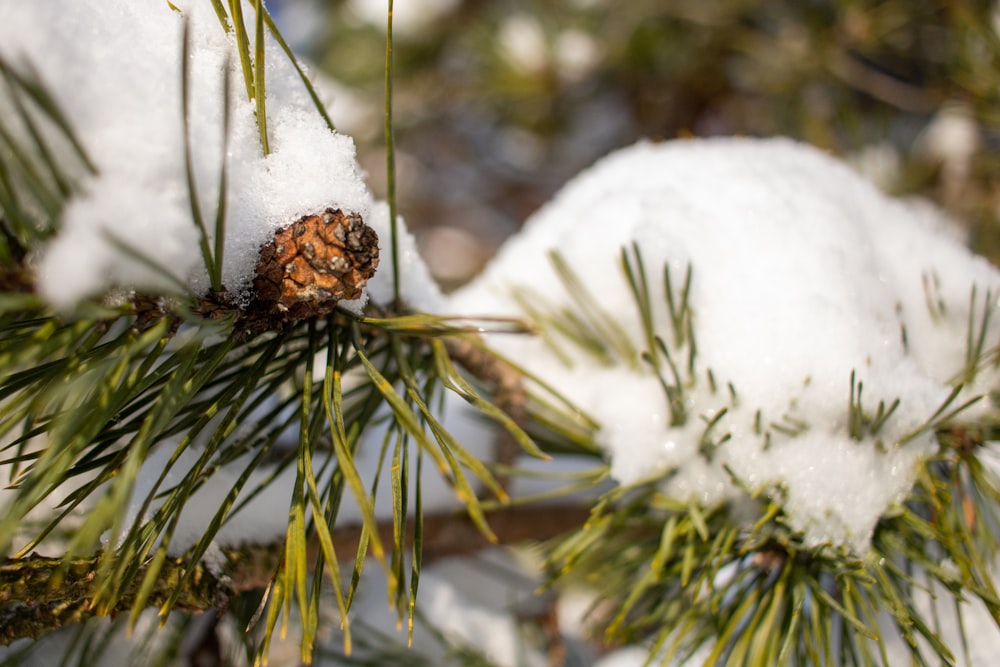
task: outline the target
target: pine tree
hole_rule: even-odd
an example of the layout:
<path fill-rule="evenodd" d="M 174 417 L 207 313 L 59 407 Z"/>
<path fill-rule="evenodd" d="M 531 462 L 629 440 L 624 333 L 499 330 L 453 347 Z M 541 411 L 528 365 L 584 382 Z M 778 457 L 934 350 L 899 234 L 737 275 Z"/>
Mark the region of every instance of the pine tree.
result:
<path fill-rule="evenodd" d="M 248 289 L 240 292 L 226 276 L 235 261 L 226 244 L 233 166 L 222 156 L 210 177 L 199 167 L 198 99 L 191 99 L 200 51 L 187 6 L 171 7 L 182 28 L 178 89 L 182 175 L 199 277 L 181 276 L 151 247 L 108 232 L 103 245 L 121 263 L 97 291 L 62 304 L 45 285 L 39 258 L 60 234 L 66 208 L 102 173 L 75 121 L 28 55 L 0 55 L 0 469 L 6 486 L 0 499 L 0 636 L 5 644 L 66 628 L 81 664 L 95 663 L 122 627 L 137 628 L 150 608 L 168 627 L 150 632 L 148 660 L 163 664 L 179 659 L 181 637 L 214 635 L 223 616 L 245 632 L 242 661 L 265 661 L 284 623 L 298 626 L 301 659 L 416 664 L 419 656 L 349 613 L 364 577 L 386 581 L 386 600 L 409 633 L 421 623 L 420 572 L 428 559 L 530 540 L 541 545 L 546 588 L 583 583 L 597 592 L 592 621 L 605 644 L 640 643 L 651 662 L 723 664 L 887 664 L 890 637 L 901 637 L 917 663 L 962 661 L 961 601 L 976 600 L 1000 621 L 1000 606 L 991 572 L 996 557 L 1000 484 L 987 463 L 996 414 L 965 411 L 982 397 L 968 388 L 990 381 L 999 359 L 995 345 L 995 293 L 974 287 L 968 303 L 948 303 L 935 275 L 923 286 L 932 319 L 963 309 L 962 359 L 944 400 L 900 440 L 933 439 L 909 492 L 878 519 L 867 554 L 836 543 L 815 544 L 796 523 L 782 485 L 754 485 L 728 469 L 735 489 L 753 501 L 749 508 L 725 498 L 705 502 L 664 492 L 673 470 L 619 484 L 597 420 L 563 395 L 564 388 L 497 344 L 497 335 L 541 339 L 557 358 L 588 359 L 597 367 L 630 368 L 655 382 L 673 427 L 692 426 L 701 458 L 710 462 L 727 444 L 724 417 L 741 403 L 739 388 L 698 367 L 699 315 L 691 300 L 700 268 L 659 265 L 639 242 L 613 248 L 604 282 L 625 284 L 632 320 L 610 310 L 592 282 L 558 251 L 538 260 L 565 299 L 525 290 L 511 296 L 519 316 L 445 315 L 421 302 L 421 277 L 405 257 L 410 242 L 394 208 L 391 2 L 385 72 L 389 202 L 361 214 L 343 205 L 300 211 L 258 245 Z M 335 134 L 334 124 L 261 2 L 212 1 L 218 31 L 232 39 L 232 66 L 225 62 L 217 107 L 226 155 L 236 90 L 253 109 L 255 150 L 268 157 L 277 123 L 267 72 L 290 62 L 313 113 Z M 881 445 L 901 401 L 872 399 L 856 369 L 846 369 L 843 414 L 852 439 Z M 546 493 L 511 497 L 514 483 L 535 474 L 522 461 L 571 454 L 592 462 L 584 473 L 551 475 Z M 261 527 L 262 541 L 230 542 L 226 529 L 252 536 L 254 500 L 285 493 L 281 531 Z M 758 410 L 757 436 L 792 439 L 810 427 L 792 416 L 762 418 Z M 691 394 L 709 394 L 728 406 L 708 417 L 691 413 Z M 485 656 L 442 635 L 456 664 L 485 664 Z M 426 510 L 425 500 L 443 486 L 455 500 L 448 509 Z M 42 645 L 23 641 L 2 656 L 15 665 Z M 321 655 L 336 627 L 343 656 Z M 456 405 L 472 411 L 478 431 L 461 425 Z M 940 619 L 956 617 L 961 630 L 945 633 Z M 370 298 L 363 309 L 347 304 L 367 290 Z"/>

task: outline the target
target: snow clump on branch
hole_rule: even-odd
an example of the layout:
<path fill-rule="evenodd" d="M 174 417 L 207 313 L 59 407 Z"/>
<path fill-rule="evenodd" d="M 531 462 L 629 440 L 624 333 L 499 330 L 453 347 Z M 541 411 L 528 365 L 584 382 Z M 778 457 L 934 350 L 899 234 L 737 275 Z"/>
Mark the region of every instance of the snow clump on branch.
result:
<path fill-rule="evenodd" d="M 832 543 L 865 552 L 877 519 L 911 490 L 920 462 L 937 450 L 932 423 L 960 380 L 971 380 L 939 418 L 974 394 L 997 386 L 992 351 L 998 340 L 1000 272 L 965 248 L 942 215 L 928 205 L 892 200 L 839 162 L 817 150 L 786 140 L 716 139 L 639 144 L 613 154 L 577 178 L 532 218 L 478 279 L 452 297 L 452 312 L 528 317 L 547 333 L 540 337 L 490 335 L 489 343 L 561 392 L 600 424 L 598 439 L 610 461 L 612 477 L 622 485 L 657 478 L 665 494 L 704 505 L 746 498 L 745 489 L 763 490 L 781 501 L 791 527 L 811 546 Z M 642 323 L 640 261 L 648 295 L 649 333 Z M 987 370 L 968 366 L 968 355 L 989 361 Z M 631 288 L 624 268 L 623 249 L 636 284 Z"/>
<path fill-rule="evenodd" d="M 207 2 L 148 0 L 108 0 L 97 3 L 6 3 L 0 27 L 0 54 L 10 63 L 34 73 L 53 96 L 97 169 L 96 175 L 78 175 L 77 186 L 60 215 L 55 236 L 35 258 L 39 292 L 55 307 L 68 311 L 85 298 L 99 296 L 116 287 L 134 288 L 154 294 L 176 292 L 180 282 L 201 295 L 210 288 L 209 274 L 201 255 L 186 174 L 182 92 L 183 32 L 186 21 L 189 29 L 189 120 L 192 170 L 208 235 L 213 237 L 223 157 L 229 162 L 222 284 L 244 302 L 248 297 L 260 248 L 279 230 L 303 217 L 334 209 L 359 216 L 378 233 L 383 258 L 389 258 L 389 217 L 386 208 L 374 202 L 357 163 L 353 139 L 330 129 L 313 102 L 296 68 L 265 26 L 266 111 L 269 154 L 263 152 L 253 102 L 247 95 L 235 36 Z M 412 238 L 402 228 L 399 237 L 402 276 L 412 302 L 434 301 L 437 291 L 416 256 Z M 392 266 L 386 260 L 368 286 L 372 296 L 385 302 L 391 298 Z M 243 9 L 253 50 L 255 15 L 253 5 L 244 3 Z M 12 123 L 17 142 L 32 145 L 28 127 Z M 227 98 L 230 125 L 226 134 L 223 111 Z M 228 98 L 223 88 L 226 68 L 230 71 Z"/>

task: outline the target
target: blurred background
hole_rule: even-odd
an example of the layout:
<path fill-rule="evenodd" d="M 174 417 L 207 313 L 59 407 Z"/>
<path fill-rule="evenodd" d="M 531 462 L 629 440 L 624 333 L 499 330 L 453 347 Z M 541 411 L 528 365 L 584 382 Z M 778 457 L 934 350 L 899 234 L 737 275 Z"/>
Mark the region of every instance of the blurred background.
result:
<path fill-rule="evenodd" d="M 963 0 L 544 0 L 394 0 L 395 127 L 398 205 L 437 278 L 448 289 L 469 279 L 509 235 L 568 179 L 609 151 L 639 140 L 711 135 L 792 136 L 842 156 L 891 194 L 931 197 L 968 225 L 972 246 L 996 261 L 1000 258 L 998 219 L 1000 167 L 1000 9 L 992 2 Z M 338 129 L 356 138 L 360 160 L 378 197 L 385 194 L 383 91 L 387 0 L 269 0 L 268 5 L 292 46 L 311 62 Z"/>

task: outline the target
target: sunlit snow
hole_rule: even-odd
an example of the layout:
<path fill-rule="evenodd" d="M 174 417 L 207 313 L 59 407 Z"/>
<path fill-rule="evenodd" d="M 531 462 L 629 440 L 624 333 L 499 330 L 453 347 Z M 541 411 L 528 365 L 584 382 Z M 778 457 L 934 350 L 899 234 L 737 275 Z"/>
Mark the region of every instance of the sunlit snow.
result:
<path fill-rule="evenodd" d="M 209 287 L 186 183 L 182 96 L 182 37 L 185 20 L 190 28 L 190 144 L 202 215 L 213 234 L 224 146 L 229 168 L 223 282 L 232 293 L 245 294 L 262 244 L 277 230 L 304 216 L 334 207 L 357 212 L 379 233 L 382 256 L 389 257 L 389 215 L 372 198 L 356 160 L 353 139 L 328 128 L 289 58 L 266 33 L 266 112 L 270 153 L 264 156 L 252 100 L 248 99 L 235 40 L 207 2 L 174 2 L 176 12 L 163 0 L 108 0 L 97 3 L 6 3 L 0 27 L 0 53 L 12 64 L 31 67 L 57 100 L 99 172 L 82 180 L 58 221 L 59 233 L 37 258 L 38 289 L 55 306 L 65 309 L 116 286 L 153 291 L 176 291 L 177 280 L 202 293 Z M 402 278 L 410 300 L 430 308 L 438 293 L 422 264 L 414 266 L 415 244 L 405 231 L 399 236 Z M 374 293 L 392 296 L 391 262 L 385 261 L 370 285 Z M 227 136 L 223 127 L 225 96 L 223 85 L 228 67 L 230 79 L 228 102 L 231 125 Z M 245 17 L 253 34 L 253 10 L 248 6 Z M 13 126 L 27 145 L 28 128 Z"/>
<path fill-rule="evenodd" d="M 976 285 L 975 324 L 996 308 L 1000 273 L 961 245 L 948 221 L 928 205 L 893 201 L 839 162 L 817 150 L 785 140 L 719 139 L 639 144 L 611 155 L 573 181 L 527 223 L 478 280 L 455 295 L 449 307 L 455 312 L 526 316 L 524 303 L 540 313 L 601 311 L 621 326 L 635 350 L 647 350 L 636 303 L 622 269 L 621 249 L 637 246 L 651 290 L 656 333 L 671 343 L 663 270 L 669 267 L 675 299 L 680 299 L 686 268 L 691 267 L 690 303 L 696 351 L 693 376 L 688 373 L 689 348 L 682 346 L 672 352 L 681 380 L 686 421 L 673 420 L 661 382 L 649 364 L 619 356 L 602 362 L 548 325 L 547 338 L 492 335 L 488 341 L 572 399 L 602 425 L 598 439 L 607 452 L 613 477 L 623 485 L 663 474 L 662 488 L 674 497 L 708 504 L 743 497 L 730 472 L 744 485 L 782 498 L 791 524 L 811 544 L 836 543 L 864 551 L 878 517 L 910 491 L 919 461 L 936 449 L 931 431 L 898 444 L 927 422 L 950 394 L 950 382 L 965 365 L 970 298 Z M 863 386 L 862 407 L 869 418 L 898 399 L 900 405 L 877 433 L 850 437 L 848 422 L 852 371 Z M 570 299 L 547 254 L 555 250 L 590 294 L 582 299 Z M 997 379 L 992 369 L 958 397 L 953 407 Z M 990 324 L 984 348 L 996 346 L 998 329 Z M 661 363 L 666 382 L 677 384 L 668 366 Z"/>
<path fill-rule="evenodd" d="M 706 504 L 747 500 L 739 484 L 781 500 L 790 525 L 812 546 L 830 543 L 865 552 L 877 519 L 909 492 L 920 462 L 937 448 L 927 425 L 966 369 L 970 320 L 975 328 L 991 312 L 983 348 L 998 344 L 1000 272 L 967 250 L 949 221 L 927 204 L 891 200 L 837 160 L 788 140 L 717 139 L 638 144 L 614 154 L 577 178 L 528 222 L 479 279 L 444 302 L 404 228 L 399 237 L 403 293 L 418 308 L 461 315 L 509 315 L 537 320 L 570 309 L 586 322 L 599 312 L 622 328 L 629 348 L 638 353 L 649 347 L 621 262 L 623 249 L 647 269 L 655 329 L 675 357 L 685 419 L 677 420 L 662 384 L 676 380 L 661 356 L 659 375 L 637 354 L 594 356 L 541 320 L 535 322 L 547 336 L 489 335 L 488 342 L 565 395 L 596 420 L 613 478 L 623 485 L 654 478 L 670 496 Z M 383 261 L 367 293 L 383 303 L 393 297 L 388 206 L 373 200 L 356 163 L 352 139 L 327 128 L 286 56 L 267 41 L 267 100 L 270 155 L 261 150 L 252 102 L 245 94 L 234 39 L 221 26 L 209 3 L 154 0 L 106 0 L 98 3 L 7 3 L 0 27 L 0 53 L 13 64 L 29 63 L 65 109 L 98 170 L 67 203 L 54 239 L 35 258 L 41 294 L 62 309 L 118 286 L 172 291 L 175 278 L 199 292 L 207 289 L 185 176 L 181 92 L 181 35 L 185 19 L 191 27 L 191 140 L 194 171 L 205 218 L 213 219 L 224 145 L 229 166 L 224 282 L 235 293 L 247 287 L 261 245 L 276 229 L 303 215 L 334 206 L 359 212 L 379 234 Z M 290 471 L 227 523 L 217 540 L 222 544 L 277 539 L 286 529 Z M 180 551 L 198 539 L 239 476 L 224 468 L 200 491 L 181 521 L 171 547 Z M 429 579 L 428 609 L 441 621 L 477 620 L 466 637 L 484 637 L 497 622 L 491 614 L 474 615 L 443 577 Z M 691 267 L 690 309 L 696 352 L 689 370 L 690 343 L 678 344 L 667 315 L 663 268 L 669 268 L 675 299 Z M 478 458 L 490 457 L 492 433 L 452 398 L 445 423 Z M 852 437 L 848 420 L 852 377 L 862 385 L 865 414 L 900 401 L 880 431 Z M 130 517 L 160 476 L 175 445 L 163 441 L 142 469 Z M 459 501 L 428 465 L 422 500 L 427 511 L 458 509 Z M 367 484 L 377 474 L 380 434 L 374 429 L 365 434 L 356 462 Z M 996 385 L 996 368 L 984 367 L 953 402 L 954 407 Z M 586 289 L 585 298 L 571 298 L 553 266 L 554 250 Z M 179 482 L 195 463 L 193 449 L 166 471 L 163 489 Z M 149 254 L 172 273 L 170 280 L 122 249 L 122 244 Z M 229 136 L 223 134 L 224 71 L 231 72 Z M 392 515 L 385 475 L 376 508 L 381 519 Z M 358 522 L 361 513 L 346 495 L 341 520 Z M 607 664 L 633 664 L 644 649 L 607 658 Z M 271 470 L 254 475 L 246 486 L 251 493 Z M 443 17 L 456 3 L 446 0 L 435 3 Z M 973 620 L 989 627 L 989 618 L 978 611 Z M 985 399 L 971 409 L 991 408 Z"/>

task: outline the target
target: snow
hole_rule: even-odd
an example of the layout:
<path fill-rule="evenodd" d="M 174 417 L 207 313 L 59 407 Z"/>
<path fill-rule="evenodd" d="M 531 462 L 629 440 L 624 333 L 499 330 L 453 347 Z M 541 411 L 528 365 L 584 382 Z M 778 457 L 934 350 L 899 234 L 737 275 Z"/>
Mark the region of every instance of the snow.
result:
<path fill-rule="evenodd" d="M 584 31 L 573 29 L 564 29 L 557 35 L 553 46 L 555 63 L 561 75 L 569 81 L 579 81 L 594 70 L 603 56 L 602 48 L 591 35 Z"/>
<path fill-rule="evenodd" d="M 942 637 L 946 638 L 946 643 L 955 655 L 955 664 L 966 664 L 981 667 L 988 667 L 996 663 L 997 650 L 1000 645 L 1000 627 L 994 617 L 979 598 L 970 595 L 956 603 L 953 599 L 953 593 L 931 577 L 927 576 L 917 580 L 924 584 L 927 588 L 915 587 L 913 602 L 915 607 L 924 618 L 936 619 L 935 631 Z M 890 665 L 905 664 L 910 661 L 910 648 L 888 614 L 883 614 L 880 620 L 880 632 L 884 638 Z M 917 635 L 916 641 L 920 649 L 930 656 L 934 653 L 924 637 Z M 995 561 L 990 569 L 993 576 L 1000 570 Z M 964 635 L 965 642 L 961 643 L 958 639 Z"/>
<path fill-rule="evenodd" d="M 427 33 L 433 34 L 436 29 L 434 24 L 446 21 L 460 6 L 460 0 L 400 0 L 393 3 L 393 21 L 392 25 L 394 38 L 417 39 Z M 386 30 L 389 0 L 349 0 L 349 6 L 358 19 L 382 31 Z"/>
<path fill-rule="evenodd" d="M 497 31 L 497 39 L 499 43 L 499 48 L 504 57 L 516 70 L 526 73 L 538 73 L 548 65 L 549 59 L 548 47 L 545 33 L 541 24 L 535 17 L 525 14 L 513 14 L 503 20 Z"/>
<path fill-rule="evenodd" d="M 266 49 L 266 99 L 270 155 L 263 155 L 254 110 L 244 87 L 236 44 L 207 2 L 174 2 L 182 11 L 176 12 L 163 0 L 109 0 L 99 3 L 23 3 L 4 0 L 0 28 L 0 54 L 14 64 L 30 63 L 65 111 L 99 173 L 82 179 L 61 215 L 58 234 L 36 259 L 39 290 L 52 305 L 67 311 L 84 298 L 99 296 L 117 285 L 158 292 L 175 292 L 177 280 L 202 293 L 210 286 L 200 252 L 185 179 L 181 97 L 182 29 L 186 19 L 190 27 L 190 114 L 192 159 L 203 216 L 213 234 L 224 145 L 229 168 L 223 282 L 230 291 L 245 296 L 261 246 L 275 231 L 301 217 L 332 207 L 357 212 L 378 231 L 383 261 L 372 288 L 383 295 L 391 289 L 388 214 L 373 210 L 374 203 L 355 158 L 354 140 L 329 129 L 311 101 L 295 68 L 267 32 Z M 410 301 L 424 305 L 423 293 L 436 294 L 432 282 L 406 282 Z M 223 133 L 224 68 L 230 73 L 229 109 L 231 124 L 228 138 Z M 121 244 L 152 257 L 173 275 L 167 276 L 120 248 Z M 402 256 L 414 256 L 412 239 L 404 237 Z M 253 27 L 253 5 L 244 5 L 245 18 Z M 22 142 L 27 140 L 27 127 L 14 126 Z"/>
<path fill-rule="evenodd" d="M 503 18 L 498 27 L 496 37 L 498 53 L 517 74 L 536 75 L 550 67 L 565 82 L 579 82 L 594 69 L 603 56 L 603 50 L 593 36 L 583 30 L 571 28 L 560 28 L 550 35 L 546 33 L 546 28 L 536 16 L 521 12 L 515 12 Z"/>
<path fill-rule="evenodd" d="M 687 422 L 673 425 L 661 382 L 648 364 L 628 365 L 622 357 L 605 364 L 558 335 L 554 347 L 538 337 L 490 335 L 489 343 L 556 387 L 602 425 L 597 439 L 607 452 L 613 479 L 624 485 L 659 476 L 664 493 L 706 504 L 744 499 L 723 465 L 752 489 L 768 490 L 781 499 L 791 526 L 811 545 L 834 543 L 864 553 L 878 517 L 908 494 L 920 461 L 936 450 L 930 433 L 899 443 L 929 419 L 950 393 L 949 381 L 964 365 L 971 288 L 977 286 L 976 318 L 981 318 L 986 289 L 991 289 L 989 310 L 996 309 L 1000 273 L 963 246 L 942 215 L 929 206 L 891 200 L 846 166 L 812 148 L 786 140 L 716 139 L 637 144 L 611 155 L 575 179 L 533 217 L 476 281 L 453 295 L 449 309 L 465 314 L 527 316 L 515 295 L 528 295 L 542 312 L 579 308 L 561 285 L 547 253 L 554 248 L 590 292 L 586 300 L 623 326 L 633 349 L 647 349 L 634 299 L 620 267 L 621 250 L 637 242 L 651 288 L 656 330 L 671 346 L 682 376 Z M 688 265 L 692 268 L 690 302 L 697 349 L 693 377 L 687 374 L 688 348 L 675 345 L 666 313 L 662 268 L 668 266 L 677 297 Z M 863 405 L 867 415 L 899 398 L 899 407 L 876 436 L 849 437 L 847 419 L 852 371 L 863 385 Z M 729 433 L 730 439 L 707 453 L 700 445 L 709 421 L 726 409 L 708 434 L 716 442 Z M 993 385 L 997 375 L 991 369 L 962 394 L 960 401 Z M 996 344 L 998 332 L 996 316 L 990 325 L 985 349 Z M 927 307 L 928 293 L 946 309 Z M 706 378 L 711 370 L 717 391 L 713 392 Z"/>
<path fill-rule="evenodd" d="M 953 101 L 944 105 L 917 138 L 914 146 L 916 153 L 941 166 L 941 179 L 945 197 L 953 200 L 960 195 L 963 184 L 968 182 L 974 154 L 982 148 L 982 138 L 972 110 L 967 103 Z"/>
<path fill-rule="evenodd" d="M 522 629 L 517 626 L 517 617 L 509 608 L 513 600 L 508 572 L 501 573 L 505 577 L 498 581 L 493 573 L 493 595 L 487 598 L 482 592 L 484 586 L 489 587 L 491 577 L 483 572 L 456 573 L 456 563 L 445 562 L 440 565 L 421 572 L 421 593 L 427 596 L 420 598 L 421 608 L 428 618 L 450 641 L 471 647 L 493 664 L 502 665 L 523 665 L 527 667 L 541 667 L 549 663 L 540 652 L 527 649 Z M 522 588 L 533 583 L 528 580 L 520 583 Z M 465 591 L 458 583 L 465 581 Z"/>
<path fill-rule="evenodd" d="M 617 356 L 604 363 L 556 334 L 559 355 L 540 337 L 489 335 L 489 343 L 547 381 L 597 420 L 613 478 L 622 485 L 656 478 L 665 494 L 706 504 L 746 500 L 727 469 L 747 486 L 777 494 L 791 526 L 812 546 L 830 543 L 864 553 L 877 519 L 909 492 L 919 464 L 937 448 L 929 432 L 901 443 L 931 417 L 951 391 L 951 381 L 964 364 L 971 289 L 978 289 L 973 319 L 999 306 L 1000 272 L 967 251 L 947 220 L 929 205 L 891 200 L 845 166 L 818 151 L 786 140 L 717 139 L 635 145 L 610 156 L 569 184 L 557 198 L 533 217 L 476 282 L 447 299 L 440 294 L 404 226 L 397 237 L 404 297 L 418 308 L 441 313 L 528 316 L 515 295 L 533 294 L 549 311 L 579 307 L 561 286 L 547 253 L 554 249 L 586 284 L 593 305 L 625 327 L 631 348 L 645 349 L 634 300 L 619 267 L 621 250 L 637 244 L 650 277 L 656 322 L 684 374 L 684 424 L 674 424 L 660 379 L 648 365 Z M 246 291 L 261 244 L 282 225 L 329 206 L 359 212 L 379 234 L 382 263 L 364 298 L 344 306 L 358 313 L 367 299 L 388 303 L 393 290 L 388 206 L 373 200 L 356 161 L 353 140 L 326 127 L 288 59 L 267 40 L 267 100 L 270 155 L 261 151 L 253 105 L 244 92 L 234 40 L 223 30 L 209 3 L 176 1 L 180 14 L 162 0 L 106 0 L 98 4 L 0 2 L 0 53 L 12 63 L 30 62 L 70 117 L 99 173 L 83 180 L 63 211 L 56 238 L 35 258 L 41 294 L 62 310 L 118 286 L 170 292 L 178 280 L 197 292 L 209 289 L 185 186 L 180 80 L 182 22 L 190 20 L 193 169 L 206 219 L 213 219 L 223 150 L 230 167 L 223 281 L 235 293 Z M 515 664 L 518 632 L 514 619 L 453 588 L 449 568 L 424 570 L 421 605 L 433 619 L 504 664 Z M 270 542 L 284 534 L 294 470 L 289 469 L 224 525 L 217 543 Z M 220 469 L 190 502 L 169 547 L 180 554 L 202 534 L 245 462 Z M 690 299 L 697 354 L 690 377 L 667 320 L 660 268 L 667 266 L 677 288 L 688 266 L 693 270 Z M 538 69 L 550 55 L 540 27 L 515 14 L 499 31 L 509 59 L 523 69 Z M 442 415 L 446 427 L 481 460 L 491 457 L 493 432 L 452 396 Z M 863 385 L 866 412 L 899 399 L 899 407 L 878 435 L 849 436 L 846 412 L 852 373 Z M 144 464 L 130 510 L 134 517 L 177 445 L 164 441 Z M 425 512 L 456 510 L 462 506 L 428 463 L 422 489 Z M 458 3 L 437 0 L 419 18 L 401 1 L 396 26 L 403 34 L 444 18 Z M 593 59 L 592 45 L 571 32 L 555 47 L 567 70 L 585 69 Z M 971 140 L 954 124 L 929 131 L 927 141 L 944 160 L 960 163 L 964 154 L 940 148 L 956 135 L 964 152 Z M 376 475 L 381 432 L 369 430 L 355 459 L 366 485 Z M 168 471 L 160 491 L 180 482 L 196 463 L 200 451 L 192 447 Z M 968 625 L 995 645 L 996 625 L 983 608 L 970 607 Z M 119 248 L 110 236 L 149 254 L 174 273 L 169 279 Z M 604 657 L 603 665 L 640 664 L 647 651 L 633 646 Z M 230 135 L 222 136 L 223 70 L 230 68 Z M 996 386 L 996 369 L 986 369 L 957 402 Z M 379 519 L 391 517 L 389 475 L 383 473 L 376 508 Z M 349 493 L 340 513 L 342 523 L 358 523 L 361 515 Z M 261 469 L 244 487 L 248 495 L 273 472 Z M 1000 320 L 995 314 L 988 328 L 987 349 L 997 342 Z M 381 4 L 355 1 L 357 14 L 374 16 Z M 529 480 L 514 495 L 542 491 Z M 584 463 L 562 459 L 559 465 L 578 470 Z M 976 643 L 972 662 L 988 654 Z M 563 605 L 580 612 L 582 598 Z M 719 445 L 700 446 L 707 434 Z"/>

